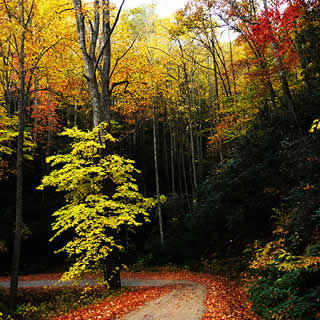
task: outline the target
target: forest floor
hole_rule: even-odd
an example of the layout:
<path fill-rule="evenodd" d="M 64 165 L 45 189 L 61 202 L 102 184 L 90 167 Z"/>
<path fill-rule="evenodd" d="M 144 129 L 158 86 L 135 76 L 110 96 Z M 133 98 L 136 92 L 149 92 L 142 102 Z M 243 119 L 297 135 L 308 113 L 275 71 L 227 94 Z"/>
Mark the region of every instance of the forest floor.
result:
<path fill-rule="evenodd" d="M 69 314 L 53 318 L 52 320 L 81 319 L 92 319 L 92 315 L 95 314 L 95 319 L 110 320 L 116 319 L 131 320 L 199 320 L 214 319 L 218 320 L 227 319 L 259 319 L 250 312 L 251 306 L 248 302 L 245 290 L 235 282 L 223 277 L 186 271 L 170 272 L 165 270 L 158 272 L 126 272 L 122 274 L 122 286 L 136 287 L 135 291 L 96 304 L 73 312 Z M 56 283 L 62 274 L 45 275 L 21 276 L 20 287 L 63 286 L 70 285 L 70 283 Z M 8 278 L 0 277 L 0 287 L 9 287 Z M 95 279 L 87 279 L 80 285 L 94 285 Z"/>

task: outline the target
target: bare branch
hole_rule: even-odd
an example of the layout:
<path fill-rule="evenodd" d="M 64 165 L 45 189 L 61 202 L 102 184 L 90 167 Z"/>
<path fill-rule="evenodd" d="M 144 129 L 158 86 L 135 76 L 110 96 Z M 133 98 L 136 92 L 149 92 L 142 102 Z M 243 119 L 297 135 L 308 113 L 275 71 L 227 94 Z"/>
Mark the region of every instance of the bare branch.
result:
<path fill-rule="evenodd" d="M 30 23 L 32 14 L 33 14 L 34 0 L 33 0 L 31 6 L 29 13 L 28 12 L 27 20 L 24 27 L 25 27 Z"/>
<path fill-rule="evenodd" d="M 109 91 L 110 91 L 111 94 L 113 90 L 113 89 L 118 86 L 124 84 L 126 84 L 124 91 L 125 93 L 126 91 L 126 90 L 129 84 L 129 81 L 128 80 L 124 80 L 124 81 L 117 82 L 112 84 L 112 85 Z"/>
<path fill-rule="evenodd" d="M 114 23 L 111 29 L 110 33 L 107 38 L 100 52 L 97 60 L 96 61 L 94 69 L 94 74 L 96 70 L 101 59 L 103 55 L 103 53 L 106 47 L 110 41 L 112 33 L 113 33 L 116 26 L 120 17 L 121 12 L 124 4 L 125 2 L 125 0 L 122 0 L 122 2 L 119 9 Z"/>
<path fill-rule="evenodd" d="M 112 72 L 110 74 L 110 79 L 111 79 L 120 60 L 124 58 L 132 48 L 134 45 L 136 41 L 139 36 L 139 34 L 138 34 L 129 47 L 123 54 L 123 55 L 118 58 L 117 59 L 113 68 Z"/>
<path fill-rule="evenodd" d="M 53 44 L 42 51 L 37 58 L 35 63 L 33 67 L 31 68 L 30 73 L 30 74 L 27 87 L 30 88 L 31 86 L 31 81 L 34 73 L 39 63 L 43 57 L 48 51 L 54 47 L 61 41 L 62 41 L 62 38 L 61 38 Z"/>

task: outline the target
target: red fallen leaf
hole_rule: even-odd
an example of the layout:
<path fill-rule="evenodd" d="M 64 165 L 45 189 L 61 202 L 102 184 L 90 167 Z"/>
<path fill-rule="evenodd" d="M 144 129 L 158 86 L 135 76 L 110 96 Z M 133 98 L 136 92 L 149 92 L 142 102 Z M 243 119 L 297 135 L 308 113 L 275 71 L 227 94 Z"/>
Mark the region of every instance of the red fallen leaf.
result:
<path fill-rule="evenodd" d="M 191 280 L 207 286 L 207 296 L 206 303 L 208 311 L 201 319 L 206 320 L 213 319 L 218 320 L 229 319 L 240 320 L 245 319 L 258 320 L 260 319 L 251 312 L 251 305 L 247 300 L 246 291 L 234 282 L 224 277 L 198 273 L 192 273 L 188 271 L 168 272 L 165 268 L 162 271 L 153 273 L 147 272 L 142 272 L 136 273 L 126 272 L 122 274 L 122 278 L 151 279 Z M 148 301 L 153 300 L 164 294 L 168 293 L 173 287 L 159 287 L 155 288 L 138 288 L 137 290 L 112 299 L 108 299 L 101 303 L 84 308 L 69 314 L 49 319 L 51 320 L 69 320 L 74 319 L 85 320 L 98 319 L 109 320 L 113 319 L 117 316 L 123 315 L 140 307 Z M 59 279 L 62 274 L 54 275 L 39 275 L 21 278 L 28 280 Z M 57 290 L 63 290 L 63 288 L 54 288 Z M 37 290 L 37 288 L 30 288 L 30 290 Z M 320 313 L 316 316 L 320 319 Z M 25 295 L 28 295 L 28 291 L 26 291 Z M 43 296 L 45 291 L 41 291 Z"/>
<path fill-rule="evenodd" d="M 240 287 L 237 283 L 224 277 L 213 275 L 197 273 L 192 273 L 188 271 L 178 272 L 168 272 L 164 269 L 163 271 L 154 273 L 143 272 L 135 273 L 126 272 L 122 274 L 122 278 L 152 279 L 190 280 L 207 286 L 207 297 L 206 301 L 207 309 L 207 313 L 203 316 L 202 320 L 207 320 L 211 319 L 220 320 L 229 319 L 240 320 L 244 319 L 259 320 L 259 317 L 253 314 L 251 310 L 251 305 L 248 301 L 245 289 Z"/>
<path fill-rule="evenodd" d="M 155 299 L 163 295 L 168 293 L 177 286 L 169 286 L 167 287 L 162 287 L 138 288 L 137 290 L 131 291 L 118 297 L 111 298 L 104 301 L 100 303 L 84 308 L 78 310 L 65 315 L 57 316 L 48 320 L 60 320 L 77 319 L 86 320 L 97 319 L 110 320 L 123 315 L 134 310 L 138 308 L 147 302 Z"/>

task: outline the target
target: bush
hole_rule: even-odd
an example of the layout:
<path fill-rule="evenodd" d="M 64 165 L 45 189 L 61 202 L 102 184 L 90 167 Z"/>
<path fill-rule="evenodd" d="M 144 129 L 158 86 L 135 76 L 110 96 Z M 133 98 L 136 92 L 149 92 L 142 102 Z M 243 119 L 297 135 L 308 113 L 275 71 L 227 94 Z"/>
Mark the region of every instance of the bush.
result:
<path fill-rule="evenodd" d="M 320 287 L 316 285 L 320 280 L 320 265 L 315 268 L 306 270 L 304 269 L 297 269 L 290 272 L 286 272 L 280 271 L 275 267 L 260 270 L 257 273 L 258 278 L 251 286 L 249 290 L 250 299 L 253 303 L 253 310 L 264 319 L 277 319 L 300 320 L 312 320 L 316 319 L 316 315 L 320 310 Z"/>
<path fill-rule="evenodd" d="M 104 286 L 90 286 L 88 287 L 56 287 L 48 288 L 44 287 L 34 288 L 22 288 L 18 290 L 18 305 L 14 316 L 14 320 L 36 320 L 48 319 L 58 314 L 64 314 L 81 307 L 89 305 L 116 294 L 123 291 L 107 291 Z M 13 320 L 9 315 L 8 310 L 5 305 L 6 301 L 8 300 L 9 290 L 6 289 L 0 292 L 0 314 L 2 313 L 0 320 Z M 1 308 L 1 301 L 4 301 L 3 308 Z"/>

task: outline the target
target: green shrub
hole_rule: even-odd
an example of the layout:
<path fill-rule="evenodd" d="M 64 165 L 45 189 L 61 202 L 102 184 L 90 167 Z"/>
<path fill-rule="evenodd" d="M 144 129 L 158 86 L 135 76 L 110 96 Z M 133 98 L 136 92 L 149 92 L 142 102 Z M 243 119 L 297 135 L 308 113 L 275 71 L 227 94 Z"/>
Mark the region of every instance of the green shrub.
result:
<path fill-rule="evenodd" d="M 29 303 L 25 304 L 19 305 L 17 307 L 16 313 L 19 319 L 28 320 L 32 320 L 41 319 L 39 315 L 37 314 L 38 310 L 38 308 L 34 306 Z"/>
<path fill-rule="evenodd" d="M 312 270 L 299 269 L 288 272 L 284 272 L 280 271 L 276 268 L 270 268 L 258 271 L 258 279 L 254 283 L 249 290 L 250 299 L 254 303 L 253 307 L 255 312 L 260 315 L 264 319 L 313 320 L 316 318 L 316 314 L 320 311 L 320 288 L 315 285 L 320 279 L 320 266 Z"/>
<path fill-rule="evenodd" d="M 312 320 L 316 319 L 316 314 L 320 312 L 320 264 L 319 245 L 310 246 L 304 256 L 295 256 L 285 251 L 284 242 L 280 240 L 268 243 L 263 249 L 259 249 L 256 260 L 254 263 L 256 280 L 251 285 L 249 291 L 250 300 L 253 302 L 254 311 L 264 319 Z"/>

